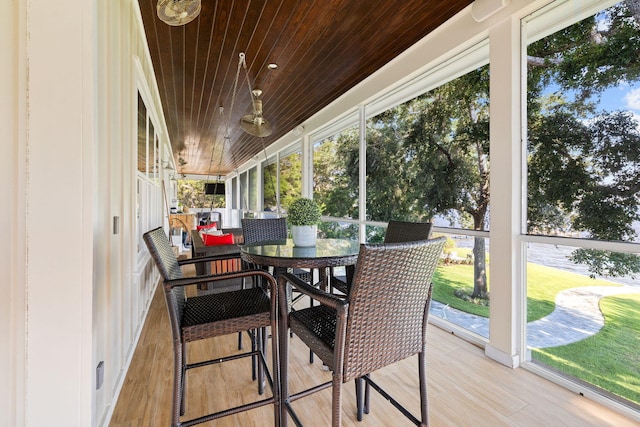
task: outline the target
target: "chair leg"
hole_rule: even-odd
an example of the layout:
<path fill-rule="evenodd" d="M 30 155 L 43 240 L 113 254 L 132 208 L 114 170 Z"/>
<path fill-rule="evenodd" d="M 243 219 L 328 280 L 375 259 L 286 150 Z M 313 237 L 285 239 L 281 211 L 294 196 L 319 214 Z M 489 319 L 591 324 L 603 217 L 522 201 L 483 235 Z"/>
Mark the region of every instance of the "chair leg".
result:
<path fill-rule="evenodd" d="M 370 413 L 370 384 L 367 382 L 365 382 L 364 403 L 364 407 L 363 407 L 365 415 Z M 369 376 L 368 374 L 367 377 Z"/>
<path fill-rule="evenodd" d="M 279 327 L 280 331 L 275 332 L 279 334 L 278 340 L 279 350 L 279 370 L 280 380 L 279 384 L 280 396 L 280 425 L 283 427 L 287 427 L 288 423 L 288 410 L 287 408 L 289 396 L 288 391 L 289 344 L 289 332 L 286 324 Z M 286 323 L 286 318 L 281 321 Z"/>
<path fill-rule="evenodd" d="M 280 372 L 278 350 L 277 351 L 278 343 L 278 332 L 275 324 L 272 323 L 270 330 L 271 334 L 271 364 L 273 383 L 273 390 L 272 390 L 275 401 L 273 406 L 274 412 L 274 425 L 280 427 L 282 426 L 281 417 L 282 414 L 281 409 L 282 402 L 280 397 L 281 395 L 281 388 L 280 383 L 281 377 Z M 264 341 L 267 343 L 268 339 Z"/>
<path fill-rule="evenodd" d="M 357 420 L 361 422 L 363 418 L 364 396 L 363 392 L 363 388 L 364 378 L 356 378 L 354 381 L 355 384 L 357 413 Z"/>
<path fill-rule="evenodd" d="M 309 363 L 312 364 L 314 363 L 314 354 L 310 349 L 309 354 Z M 310 307 L 313 307 L 313 300 L 314 299 L 310 298 Z M 312 277 L 311 282 L 313 282 L 313 274 Z"/>
<path fill-rule="evenodd" d="M 252 379 L 254 382 L 257 378 L 257 369 L 259 364 L 260 364 L 258 360 L 256 354 L 251 357 L 252 361 Z M 249 331 L 249 332 L 251 344 L 251 351 L 255 353 L 257 346 L 256 342 L 257 336 L 256 338 L 257 330 Z"/>
<path fill-rule="evenodd" d="M 420 399 L 421 403 L 421 427 L 426 427 L 429 425 L 428 406 L 428 400 L 427 377 L 427 368 L 426 355 L 424 351 L 418 354 L 419 366 Z"/>
<path fill-rule="evenodd" d="M 332 427 L 341 427 L 341 402 L 342 380 L 342 372 L 337 372 L 337 368 L 333 373 L 332 390 L 333 390 L 332 405 Z"/>
<path fill-rule="evenodd" d="M 186 366 L 187 362 L 186 355 L 186 343 L 182 343 L 180 347 L 181 355 L 181 366 L 180 389 L 180 416 L 184 415 L 185 411 L 185 398 L 186 376 Z"/>
<path fill-rule="evenodd" d="M 184 384 L 183 380 L 184 376 L 184 371 L 183 367 L 184 361 L 183 357 L 184 353 L 182 350 L 183 345 L 179 345 L 180 348 L 174 347 L 174 379 L 173 394 L 172 417 L 172 421 L 171 423 L 172 427 L 178 426 L 180 415 L 183 411 L 183 396 Z"/>
<path fill-rule="evenodd" d="M 264 367 L 260 360 L 257 360 L 260 356 L 254 357 L 257 361 L 258 385 L 258 391 L 259 395 L 264 394 L 265 382 Z M 265 344 L 263 338 L 266 333 L 266 328 L 260 328 L 256 331 L 257 333 L 257 349 L 264 357 L 265 351 Z"/>
<path fill-rule="evenodd" d="M 238 350 L 242 350 L 242 332 L 239 332 L 238 335 Z M 246 278 L 242 278 L 241 285 L 241 289 L 245 289 L 246 287 Z"/>

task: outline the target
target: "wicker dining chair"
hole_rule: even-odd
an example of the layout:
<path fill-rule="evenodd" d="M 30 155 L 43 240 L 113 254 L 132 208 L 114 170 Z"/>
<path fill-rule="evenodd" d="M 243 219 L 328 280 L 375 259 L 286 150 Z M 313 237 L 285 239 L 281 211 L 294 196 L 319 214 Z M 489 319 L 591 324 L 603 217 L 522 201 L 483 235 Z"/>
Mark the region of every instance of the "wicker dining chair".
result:
<path fill-rule="evenodd" d="M 253 244 L 264 244 L 270 242 L 286 241 L 288 235 L 286 218 L 268 218 L 264 219 L 246 218 L 242 218 L 241 222 L 244 238 L 244 244 L 250 245 Z M 302 269 L 296 268 L 288 271 L 308 283 L 313 283 L 313 272 Z M 291 300 L 291 304 L 296 302 L 302 297 L 299 295 Z M 309 357 L 310 363 L 313 363 L 314 357 L 311 351 Z M 269 266 L 251 266 L 255 268 L 266 268 Z M 281 272 L 273 270 L 273 273 L 275 277 Z M 239 339 L 239 346 L 242 344 Z M 313 300 L 309 303 L 313 304 Z"/>
<path fill-rule="evenodd" d="M 244 244 L 254 244 L 281 241 L 286 240 L 288 235 L 286 218 L 270 218 L 266 219 L 241 219 L 244 238 Z M 302 280 L 312 283 L 312 273 L 306 270 L 297 268 L 291 272 Z"/>
<path fill-rule="evenodd" d="M 222 274 L 184 277 L 181 267 L 190 263 L 225 259 L 232 256 L 202 257 L 196 259 L 178 260 L 169 244 L 169 240 L 163 229 L 159 227 L 143 234 L 143 238 L 164 282 L 165 299 L 169 313 L 173 337 L 174 361 L 174 385 L 173 389 L 172 426 L 194 425 L 269 404 L 274 404 L 274 425 L 279 425 L 279 383 L 276 336 L 272 340 L 272 362 L 273 378 L 269 372 L 265 356 L 267 339 L 266 328 L 270 326 L 272 331 L 277 331 L 276 298 L 270 298 L 268 292 L 275 290 L 276 282 L 272 275 L 260 270 L 246 270 Z M 187 370 L 245 357 L 258 358 L 258 394 L 264 394 L 265 375 L 272 390 L 272 397 L 266 398 L 181 422 L 180 418 L 185 412 L 185 383 Z M 235 333 L 252 330 L 252 351 L 240 354 L 234 354 L 189 364 L 187 358 L 187 343 Z M 256 282 L 256 286 L 245 289 L 187 297 L 185 286 L 208 283 L 215 288 L 216 283 L 228 283 L 231 279 L 241 282 L 247 278 Z M 220 394 L 225 393 L 221 386 Z"/>
<path fill-rule="evenodd" d="M 281 275 L 278 282 L 281 339 L 288 335 L 287 326 L 333 371 L 331 381 L 291 395 L 288 391 L 288 340 L 280 339 L 280 357 L 282 409 L 281 422 L 286 427 L 289 414 L 297 425 L 301 424 L 290 403 L 311 393 L 332 386 L 332 427 L 341 426 L 341 385 L 351 380 L 356 380 L 357 416 L 360 421 L 363 413 L 369 413 L 369 387 L 373 388 L 380 393 L 417 426 L 428 426 L 428 414 L 426 362 L 426 334 L 432 288 L 432 277 L 443 249 L 445 237 L 425 241 L 361 246 L 351 291 L 346 298 L 321 291 L 288 274 Z M 419 420 L 371 379 L 370 373 L 416 354 L 418 355 L 421 407 L 421 415 Z M 286 290 L 289 284 L 318 301 L 320 305 L 293 311 L 286 304 Z"/>
<path fill-rule="evenodd" d="M 417 241 L 430 239 L 432 228 L 432 222 L 409 222 L 393 220 L 389 220 L 385 234 L 384 243 L 397 243 Z"/>
<path fill-rule="evenodd" d="M 384 243 L 397 243 L 417 241 L 430 239 L 432 228 L 432 222 L 412 222 L 393 220 L 389 220 L 385 234 Z M 346 295 L 349 291 L 350 285 L 353 279 L 353 267 L 345 268 L 346 276 L 331 276 L 332 284 L 332 288 L 336 289 Z"/>
<path fill-rule="evenodd" d="M 244 239 L 244 244 L 248 245 L 253 244 L 287 239 L 287 227 L 286 218 L 267 218 L 263 219 L 251 218 L 242 218 L 241 222 Z"/>

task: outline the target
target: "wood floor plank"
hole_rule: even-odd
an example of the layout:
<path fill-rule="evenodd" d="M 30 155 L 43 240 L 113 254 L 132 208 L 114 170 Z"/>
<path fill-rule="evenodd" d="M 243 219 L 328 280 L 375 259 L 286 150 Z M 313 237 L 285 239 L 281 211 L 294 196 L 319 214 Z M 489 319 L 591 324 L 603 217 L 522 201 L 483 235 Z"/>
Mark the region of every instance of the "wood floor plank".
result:
<path fill-rule="evenodd" d="M 637 427 L 638 423 L 586 398 L 573 393 L 523 369 L 509 369 L 485 357 L 481 349 L 430 324 L 428 339 L 428 365 L 430 418 L 432 427 L 485 427 L 540 426 L 585 427 L 594 426 Z M 162 287 L 158 287 L 109 425 L 113 427 L 170 426 L 173 375 L 173 355 L 170 329 Z M 211 411 L 261 398 L 258 394 L 256 382 L 251 380 L 250 359 L 244 359 L 192 370 L 187 377 L 187 417 L 195 417 Z M 355 392 L 353 383 L 343 385 L 343 427 L 411 426 L 387 401 L 372 392 L 372 410 L 361 423 L 355 418 Z M 374 374 L 374 379 L 391 392 L 411 410 L 418 414 L 419 402 L 416 357 L 385 368 Z M 290 390 L 295 391 L 330 379 L 330 372 L 323 370 L 321 360 L 308 364 L 308 349 L 294 336 L 291 340 L 290 371 Z M 331 390 L 326 390 L 298 401 L 293 405 L 306 427 L 330 426 Z M 267 406 L 241 414 L 227 417 L 202 425 L 221 427 L 273 426 L 273 407 Z M 192 344 L 188 347 L 188 358 L 196 360 L 237 351 L 237 334 Z M 268 386 L 264 395 L 271 396 Z M 247 346 L 249 341 L 245 336 L 244 342 Z"/>

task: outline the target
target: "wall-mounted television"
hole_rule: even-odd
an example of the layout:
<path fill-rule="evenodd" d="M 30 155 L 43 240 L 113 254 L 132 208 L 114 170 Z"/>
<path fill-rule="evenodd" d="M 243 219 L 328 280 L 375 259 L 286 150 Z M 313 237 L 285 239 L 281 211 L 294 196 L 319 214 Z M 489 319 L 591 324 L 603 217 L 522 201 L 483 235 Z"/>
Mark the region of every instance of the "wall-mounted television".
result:
<path fill-rule="evenodd" d="M 225 195 L 225 183 L 223 182 L 219 182 L 217 183 L 205 183 L 205 194 L 210 195 Z"/>

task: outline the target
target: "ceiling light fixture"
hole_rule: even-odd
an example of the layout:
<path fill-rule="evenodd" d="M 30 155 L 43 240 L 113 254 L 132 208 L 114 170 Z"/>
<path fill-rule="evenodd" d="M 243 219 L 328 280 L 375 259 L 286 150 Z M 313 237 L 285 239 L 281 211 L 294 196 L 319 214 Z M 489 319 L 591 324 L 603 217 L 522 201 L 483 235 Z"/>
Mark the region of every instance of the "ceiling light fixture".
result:
<path fill-rule="evenodd" d="M 201 10 L 201 0 L 158 0 L 157 7 L 157 12 L 159 19 L 171 26 L 179 26 L 184 25 L 194 20 L 199 14 Z"/>
<path fill-rule="evenodd" d="M 261 96 L 262 92 L 260 89 L 254 89 L 251 91 L 252 95 L 253 113 L 243 116 L 240 122 L 241 127 L 245 132 L 258 137 L 265 137 L 271 135 L 272 131 L 272 125 L 262 117 L 262 100 L 258 98 Z"/>
<path fill-rule="evenodd" d="M 271 135 L 273 130 L 271 124 L 263 116 L 262 101 L 260 97 L 262 94 L 262 90 L 256 88 L 252 88 L 247 69 L 245 55 L 242 51 L 239 55 L 239 61 L 238 70 L 234 84 L 234 94 L 232 98 L 232 106 L 235 99 L 237 85 L 239 78 L 239 73 L 241 68 L 244 68 L 247 78 L 246 80 L 251 98 L 253 110 L 251 114 L 244 115 L 240 120 L 240 125 L 243 131 L 251 135 L 259 137 L 265 137 Z"/>
<path fill-rule="evenodd" d="M 278 65 L 275 63 L 269 63 L 268 66 L 269 69 L 274 70 L 278 68 Z"/>

